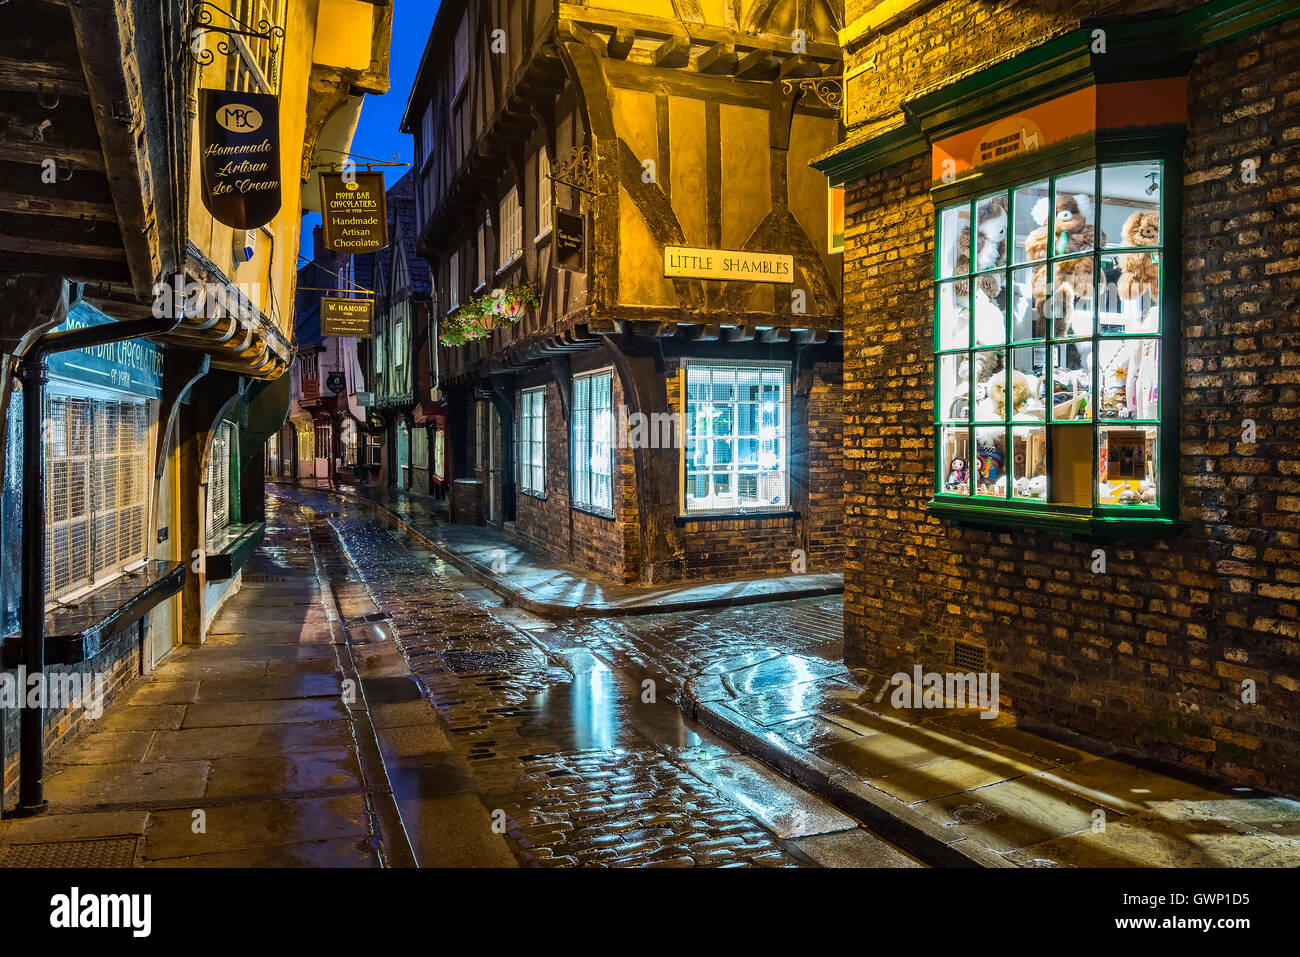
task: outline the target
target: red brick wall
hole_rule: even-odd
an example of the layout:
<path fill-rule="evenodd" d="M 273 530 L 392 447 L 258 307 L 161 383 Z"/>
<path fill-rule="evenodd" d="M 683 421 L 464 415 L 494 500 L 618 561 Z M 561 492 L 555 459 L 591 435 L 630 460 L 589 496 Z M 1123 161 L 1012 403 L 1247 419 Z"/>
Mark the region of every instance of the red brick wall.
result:
<path fill-rule="evenodd" d="M 926 512 L 933 475 L 932 217 L 926 157 L 850 185 L 845 273 L 846 656 L 850 662 L 885 671 L 950 665 L 954 638 L 988 643 L 990 668 L 1000 673 L 1004 703 L 1029 723 L 1049 724 L 1237 779 L 1294 792 L 1300 787 L 1300 375 L 1300 336 L 1296 323 L 1300 268 L 1300 19 L 1200 55 L 1192 73 L 1183 219 L 1181 514 L 1192 527 L 1172 542 L 1107 542 L 1108 574 L 1092 575 L 1090 555 L 1099 544 L 1072 541 L 1055 532 L 959 528 Z M 1240 162 L 1259 159 L 1258 183 L 1241 182 Z M 1258 444 L 1240 443 L 1245 418 L 1258 422 Z M 1257 682 L 1257 704 L 1242 703 L 1242 679 Z"/>

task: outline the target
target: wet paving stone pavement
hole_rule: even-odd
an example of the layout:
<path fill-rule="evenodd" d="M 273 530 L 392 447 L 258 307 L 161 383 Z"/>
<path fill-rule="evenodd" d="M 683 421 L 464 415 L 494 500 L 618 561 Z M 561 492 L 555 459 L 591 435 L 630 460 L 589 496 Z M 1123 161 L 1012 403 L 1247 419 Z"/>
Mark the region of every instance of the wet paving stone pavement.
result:
<path fill-rule="evenodd" d="M 335 587 L 362 584 L 378 612 L 348 622 L 350 632 L 394 642 L 469 772 L 431 774 L 419 784 L 431 794 L 473 790 L 521 866 L 804 866 L 841 865 L 918 866 L 911 858 L 847 817 L 686 719 L 676 704 L 684 682 L 713 663 L 747 653 L 795 651 L 829 660 L 839 655 L 839 600 L 819 598 L 737 609 L 556 622 L 511 607 L 370 511 L 323 492 L 277 487 L 273 494 L 313 511 L 312 544 Z"/>

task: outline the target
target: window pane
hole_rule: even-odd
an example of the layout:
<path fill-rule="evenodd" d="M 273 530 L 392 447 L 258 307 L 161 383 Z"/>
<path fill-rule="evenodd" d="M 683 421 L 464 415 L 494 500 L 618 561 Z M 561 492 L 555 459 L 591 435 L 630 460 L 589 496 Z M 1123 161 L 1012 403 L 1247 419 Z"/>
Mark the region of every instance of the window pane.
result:
<path fill-rule="evenodd" d="M 1143 506 L 1158 506 L 1157 455 L 1158 430 L 1154 428 L 1103 428 L 1099 429 L 1098 469 L 1099 481 L 1099 504 L 1106 505 Z"/>
<path fill-rule="evenodd" d="M 937 359 L 939 386 L 939 418 L 944 421 L 969 422 L 970 406 L 970 383 L 968 379 L 969 356 L 965 353 L 941 356 Z"/>
<path fill-rule="evenodd" d="M 1159 162 L 1104 166 L 1102 170 L 1103 201 L 1101 223 L 1107 247 L 1155 247 L 1160 245 L 1160 204 L 1162 189 L 1162 166 Z"/>
<path fill-rule="evenodd" d="M 1126 419 L 1157 420 L 1159 416 L 1159 339 L 1126 339 L 1103 341 L 1100 346 L 1101 364 L 1101 406 L 1099 415 L 1103 419 Z"/>
<path fill-rule="evenodd" d="M 1064 256 L 1090 251 L 1096 248 L 1096 172 L 1093 167 L 1057 179 L 1055 185 L 1055 204 L 1053 256 Z"/>
<path fill-rule="evenodd" d="M 1058 261 L 1053 264 L 1052 296 L 1049 305 L 1054 337 L 1089 336 L 1093 334 L 1093 302 L 1095 257 L 1088 255 Z"/>
<path fill-rule="evenodd" d="M 1011 417 L 1016 420 L 1026 420 L 1043 421 L 1046 417 L 1046 394 L 1044 383 L 1046 349 L 1037 345 L 1012 349 L 1012 382 L 1013 400 Z"/>
<path fill-rule="evenodd" d="M 940 215 L 939 258 L 940 278 L 967 274 L 970 270 L 970 245 L 971 237 L 969 229 L 970 211 L 969 204 L 963 203 L 944 209 Z"/>
<path fill-rule="evenodd" d="M 964 495 L 970 494 L 971 489 L 970 480 L 972 467 L 969 442 L 969 431 L 964 427 L 959 428 L 945 427 L 939 430 L 941 472 L 941 482 L 942 490 L 949 493 Z"/>
<path fill-rule="evenodd" d="M 1012 430 L 1012 494 L 1014 498 L 1042 500 L 1047 496 L 1046 427 L 1030 428 L 1016 428 Z"/>
<path fill-rule="evenodd" d="M 1074 342 L 1051 346 L 1054 389 L 1052 413 L 1052 420 L 1089 420 L 1092 416 L 1092 363 L 1093 347 L 1090 342 Z"/>
<path fill-rule="evenodd" d="M 957 293 L 958 282 L 948 281 L 939 284 L 937 291 L 939 332 L 938 347 L 942 350 L 969 348 L 970 328 L 967 297 Z M 968 288 L 968 284 L 962 283 L 963 291 Z"/>
<path fill-rule="evenodd" d="M 974 477 L 976 495 L 1000 498 L 1005 498 L 1007 493 L 1006 466 L 1006 441 L 1005 430 L 1000 428 L 976 428 L 976 463 Z"/>
<path fill-rule="evenodd" d="M 1045 227 L 1048 206 L 1049 183 L 1045 180 L 1018 188 L 1013 194 L 1013 241 L 1012 260 L 1015 264 L 1040 262 L 1046 259 L 1048 251 L 1047 231 Z"/>

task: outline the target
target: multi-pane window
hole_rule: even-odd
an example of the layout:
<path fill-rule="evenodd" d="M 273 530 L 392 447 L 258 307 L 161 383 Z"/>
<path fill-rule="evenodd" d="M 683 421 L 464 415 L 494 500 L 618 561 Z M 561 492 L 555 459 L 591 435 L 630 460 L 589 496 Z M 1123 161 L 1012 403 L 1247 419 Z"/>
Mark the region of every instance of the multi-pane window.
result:
<path fill-rule="evenodd" d="M 405 335 L 405 322 L 404 318 L 399 318 L 393 323 L 392 338 L 392 363 L 394 368 L 402 366 L 405 361 L 406 348 Z"/>
<path fill-rule="evenodd" d="M 545 492 L 546 436 L 545 389 L 540 387 L 520 392 L 517 433 L 517 453 L 520 491 L 541 497 Z"/>
<path fill-rule="evenodd" d="M 149 411 L 146 402 L 75 397 L 51 393 L 46 398 L 46 534 L 47 600 L 59 600 L 111 577 L 146 557 L 151 480 Z"/>
<path fill-rule="evenodd" d="M 232 423 L 222 421 L 213 439 L 207 474 L 207 537 L 211 539 L 229 527 L 232 521 L 231 508 L 231 457 L 234 445 L 234 427 Z"/>
<path fill-rule="evenodd" d="M 577 507 L 603 512 L 613 512 L 613 422 L 612 399 L 613 373 L 609 370 L 574 377 L 570 428 L 572 456 L 572 504 Z"/>
<path fill-rule="evenodd" d="M 538 153 L 538 235 L 542 236 L 552 228 L 552 195 L 551 166 L 547 149 L 543 146 Z"/>
<path fill-rule="evenodd" d="M 788 367 L 784 364 L 750 363 L 689 363 L 686 368 L 684 479 L 685 512 L 778 509 L 788 508 L 788 471 L 789 447 L 787 416 Z"/>
<path fill-rule="evenodd" d="M 427 106 L 422 117 L 420 141 L 420 153 L 419 160 L 421 167 L 432 153 L 434 127 L 433 120 L 433 105 L 431 101 Z"/>
<path fill-rule="evenodd" d="M 445 473 L 444 457 L 445 455 L 445 431 L 440 428 L 435 432 L 433 455 L 432 471 L 435 476 L 440 478 L 444 477 Z"/>
<path fill-rule="evenodd" d="M 453 311 L 459 307 L 460 303 L 459 297 L 460 293 L 460 257 L 459 252 L 453 252 L 449 259 L 449 299 L 448 312 Z"/>
<path fill-rule="evenodd" d="M 1160 447 L 1162 436 L 1162 277 L 1165 254 L 1162 220 L 1163 164 L 1159 161 L 1107 164 L 1040 179 L 939 209 L 936 320 L 936 431 L 938 495 L 983 505 L 1003 503 L 1066 513 L 1101 510 L 1100 517 L 1141 517 L 1173 504 L 1162 501 Z"/>
<path fill-rule="evenodd" d="M 506 266 L 522 253 L 523 239 L 523 227 L 518 188 L 513 186 L 500 203 L 500 214 L 498 222 L 499 234 L 499 268 Z"/>
<path fill-rule="evenodd" d="M 413 467 L 427 469 L 429 448 L 427 428 L 417 427 L 411 434 L 411 463 Z"/>
<path fill-rule="evenodd" d="M 332 442 L 332 430 L 329 422 L 317 422 L 315 426 L 315 452 L 317 458 L 326 459 L 331 458 Z"/>

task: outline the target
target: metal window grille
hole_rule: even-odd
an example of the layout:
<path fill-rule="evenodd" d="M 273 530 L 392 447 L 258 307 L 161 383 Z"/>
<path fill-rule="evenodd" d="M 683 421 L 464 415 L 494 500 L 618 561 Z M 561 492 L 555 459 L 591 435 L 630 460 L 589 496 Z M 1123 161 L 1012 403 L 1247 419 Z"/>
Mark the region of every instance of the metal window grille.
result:
<path fill-rule="evenodd" d="M 46 536 L 47 600 L 61 600 L 100 581 L 116 576 L 125 568 L 146 557 L 150 491 L 148 403 L 49 394 L 46 399 Z"/>
<path fill-rule="evenodd" d="M 519 472 L 518 483 L 523 492 L 537 495 L 544 495 L 545 487 L 546 438 L 545 388 L 521 391 L 519 398 L 519 425 L 517 435 L 517 456 Z"/>
<path fill-rule="evenodd" d="M 209 461 L 207 490 L 208 510 L 207 537 L 212 538 L 229 527 L 231 523 L 230 502 L 231 483 L 230 460 L 235 428 L 231 423 L 222 422 L 214 439 L 211 456 Z"/>
<path fill-rule="evenodd" d="M 686 437 L 684 490 L 686 511 L 720 511 L 785 508 L 788 502 L 787 368 L 778 365 L 690 363 L 686 372 Z"/>
<path fill-rule="evenodd" d="M 604 511 L 612 511 L 612 481 L 613 465 L 612 370 L 575 377 L 573 385 L 573 408 L 571 424 L 573 457 L 572 464 L 573 485 L 572 492 L 574 505 Z"/>

